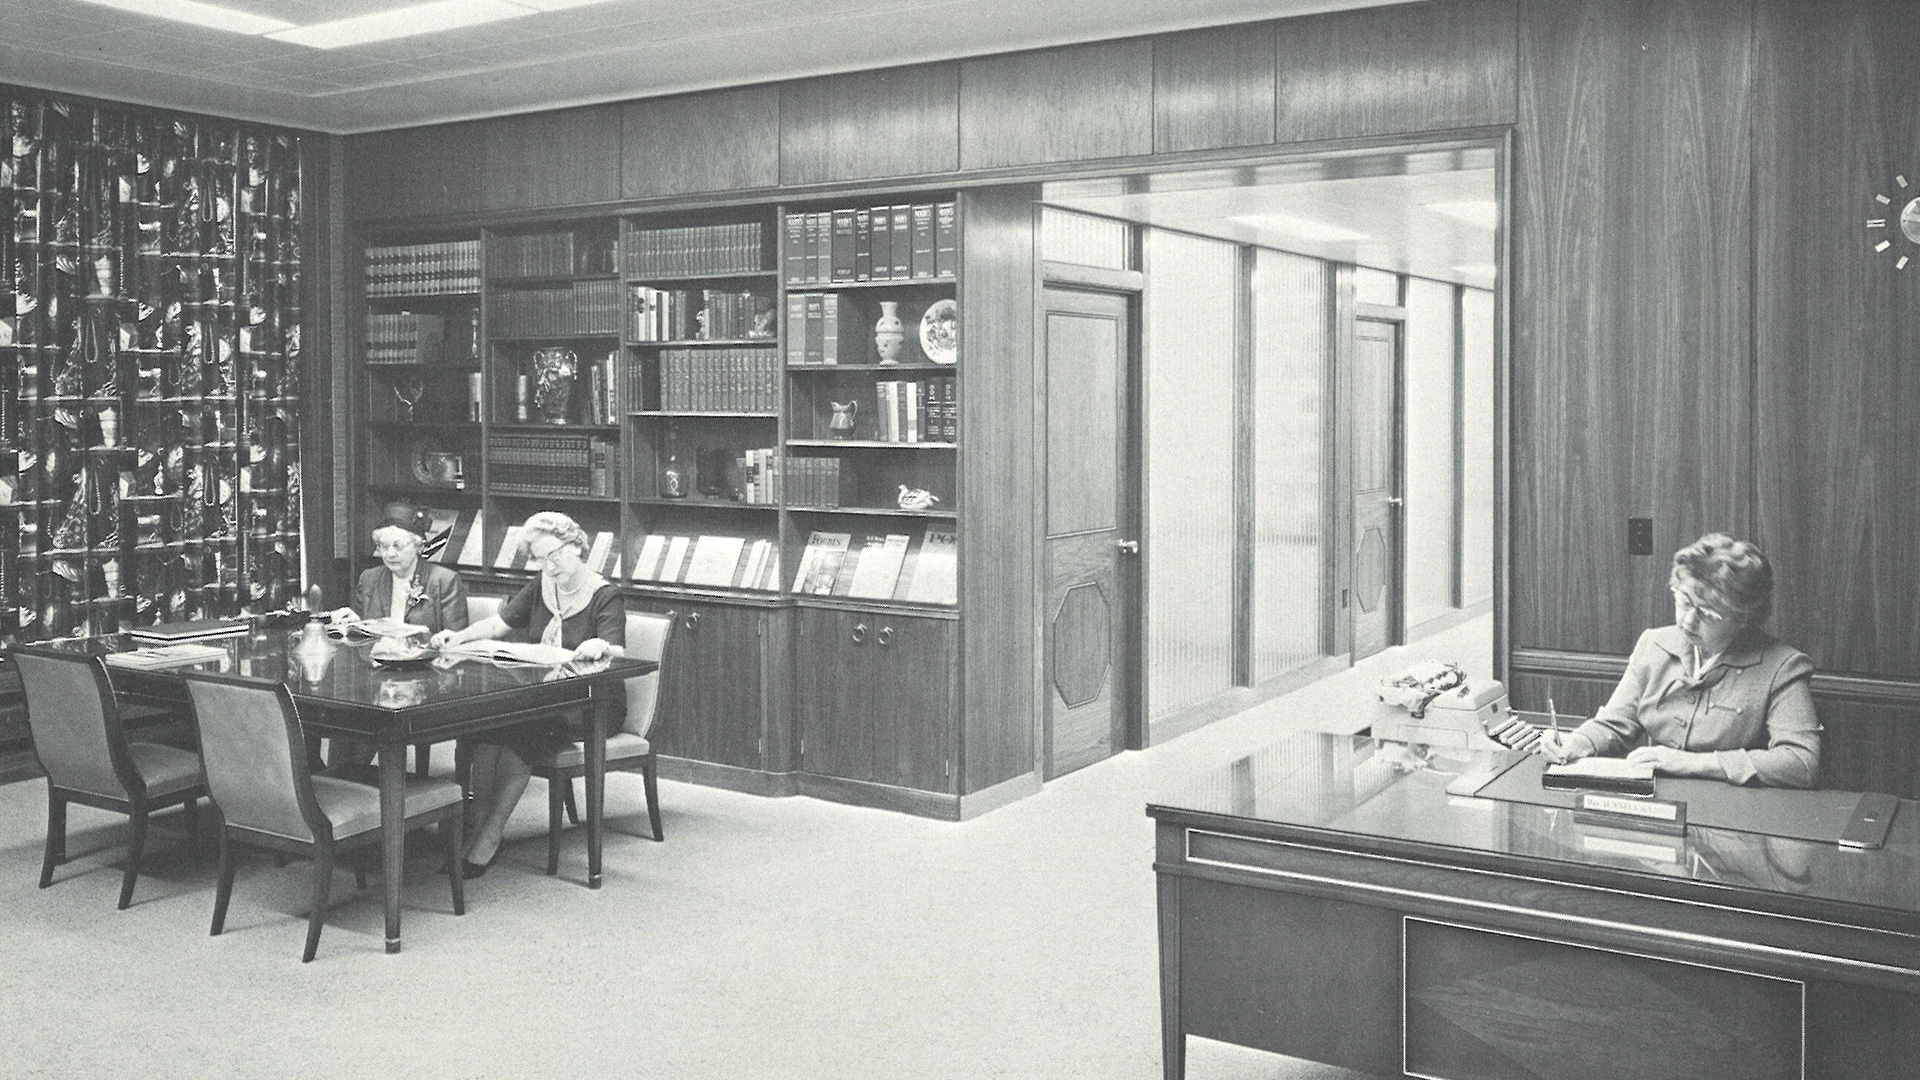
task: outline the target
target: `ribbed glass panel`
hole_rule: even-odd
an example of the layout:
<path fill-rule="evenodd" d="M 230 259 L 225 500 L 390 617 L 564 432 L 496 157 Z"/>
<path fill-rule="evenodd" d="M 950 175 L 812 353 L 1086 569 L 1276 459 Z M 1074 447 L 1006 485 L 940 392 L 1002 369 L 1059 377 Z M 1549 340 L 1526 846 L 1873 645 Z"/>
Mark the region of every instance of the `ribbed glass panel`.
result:
<path fill-rule="evenodd" d="M 1405 437 L 1405 587 L 1406 623 L 1410 633 L 1422 623 L 1452 611 L 1454 484 L 1454 326 L 1453 285 L 1412 277 L 1407 282 L 1404 367 Z"/>
<path fill-rule="evenodd" d="M 1130 263 L 1129 225 L 1121 221 L 1042 206 L 1041 251 L 1045 260 L 1121 270 L 1133 269 Z"/>
<path fill-rule="evenodd" d="M 1353 276 L 1356 302 L 1396 306 L 1401 304 L 1399 276 L 1393 272 L 1366 267 L 1356 267 Z"/>
<path fill-rule="evenodd" d="M 1148 575 L 1146 639 L 1149 718 L 1168 716 L 1230 688 L 1232 680 L 1234 519 L 1233 493 L 1235 304 L 1239 253 L 1228 243 L 1151 230 L 1146 233 L 1144 316 L 1144 372 Z"/>
<path fill-rule="evenodd" d="M 1463 460 L 1462 605 L 1470 606 L 1491 598 L 1494 527 L 1493 477 L 1494 473 L 1494 297 L 1490 291 L 1469 289 L 1464 293 L 1462 318 L 1464 375 Z"/>
<path fill-rule="evenodd" d="M 1324 525 L 1323 442 L 1326 418 L 1327 335 L 1329 274 L 1320 260 L 1260 249 L 1256 254 L 1252 293 L 1253 347 L 1253 432 L 1252 671 L 1256 683 L 1311 662 L 1322 656 Z"/>

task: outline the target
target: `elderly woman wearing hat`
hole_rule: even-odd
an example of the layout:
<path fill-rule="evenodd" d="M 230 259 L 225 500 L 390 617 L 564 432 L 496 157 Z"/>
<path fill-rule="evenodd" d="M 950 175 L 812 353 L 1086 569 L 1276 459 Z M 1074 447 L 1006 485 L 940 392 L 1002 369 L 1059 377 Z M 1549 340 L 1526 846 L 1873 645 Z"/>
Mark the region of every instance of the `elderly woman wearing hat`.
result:
<path fill-rule="evenodd" d="M 429 636 L 443 630 L 464 628 L 468 621 L 465 586 L 457 573 L 446 567 L 421 560 L 430 520 L 424 511 L 407 503 L 391 503 L 384 509 L 382 518 L 372 531 L 374 550 L 383 565 L 365 570 L 358 580 L 351 608 L 342 608 L 332 613 L 335 619 L 356 618 L 372 620 L 388 618 L 425 627 Z"/>
<path fill-rule="evenodd" d="M 1761 629 L 1771 609 L 1773 574 L 1766 557 L 1753 544 L 1715 533 L 1703 537 L 1674 554 L 1669 583 L 1675 606 L 1675 624 L 1644 631 L 1609 702 L 1591 719 L 1561 738 L 1547 732 L 1536 745 L 1540 753 L 1557 763 L 1600 754 L 1651 763 L 1659 774 L 1720 779 L 1739 784 L 1808 788 L 1817 785 L 1821 756 L 1821 732 L 1809 686 L 1813 667 L 1807 655 L 1771 637 Z"/>
<path fill-rule="evenodd" d="M 458 573 L 446 567 L 421 560 L 429 526 L 428 514 L 409 503 L 388 503 L 370 537 L 382 565 L 366 569 L 357 581 L 352 606 L 331 612 L 335 621 L 357 618 L 370 620 L 391 619 L 424 627 L 429 635 L 468 626 L 467 591 Z M 362 768 L 372 760 L 373 746 L 356 740 L 338 739 L 328 756 L 331 769 Z"/>

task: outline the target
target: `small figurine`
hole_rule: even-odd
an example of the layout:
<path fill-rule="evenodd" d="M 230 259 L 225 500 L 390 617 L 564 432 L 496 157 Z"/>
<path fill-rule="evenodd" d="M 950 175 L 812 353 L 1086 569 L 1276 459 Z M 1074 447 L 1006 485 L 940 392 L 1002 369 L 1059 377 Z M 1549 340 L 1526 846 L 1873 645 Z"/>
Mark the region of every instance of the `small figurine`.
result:
<path fill-rule="evenodd" d="M 898 507 L 903 510 L 916 511 L 927 510 L 940 500 L 925 489 L 911 488 L 901 483 L 897 500 Z"/>

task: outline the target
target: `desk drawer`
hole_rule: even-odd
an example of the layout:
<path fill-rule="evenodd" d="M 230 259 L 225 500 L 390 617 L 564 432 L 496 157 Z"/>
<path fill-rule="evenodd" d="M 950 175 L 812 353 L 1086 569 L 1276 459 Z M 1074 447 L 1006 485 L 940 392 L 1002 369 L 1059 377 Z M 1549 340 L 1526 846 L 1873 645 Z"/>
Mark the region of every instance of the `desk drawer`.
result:
<path fill-rule="evenodd" d="M 1668 1080 L 1681 1076 L 1703 1080 L 1798 1080 L 1805 1075 L 1803 1057 L 1806 984 L 1802 982 L 1410 917 L 1405 920 L 1405 1073 L 1446 1080 L 1549 1076 L 1573 1080 Z"/>

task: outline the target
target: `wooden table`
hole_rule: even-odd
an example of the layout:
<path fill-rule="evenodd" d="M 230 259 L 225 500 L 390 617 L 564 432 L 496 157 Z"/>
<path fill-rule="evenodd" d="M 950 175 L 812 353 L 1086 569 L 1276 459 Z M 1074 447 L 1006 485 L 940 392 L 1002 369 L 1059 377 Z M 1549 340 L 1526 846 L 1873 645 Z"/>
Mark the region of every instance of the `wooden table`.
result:
<path fill-rule="evenodd" d="M 400 899 L 404 854 L 404 771 L 408 745 L 451 739 L 582 708 L 589 719 L 589 737 L 585 742 L 589 888 L 602 886 L 605 735 L 614 721 L 607 689 L 656 669 L 655 662 L 619 658 L 581 670 L 467 661 L 445 668 L 388 669 L 371 661 L 369 644 L 346 644 L 327 639 L 324 650 L 302 648 L 298 632 L 275 629 L 203 642 L 222 650 L 222 657 L 180 667 L 141 670 L 108 663 L 116 693 L 178 703 L 187 699 L 182 671 L 211 670 L 283 682 L 290 688 L 307 733 L 360 739 L 378 746 L 383 833 L 386 950 L 400 950 Z M 106 654 L 135 648 L 139 644 L 118 636 L 70 643 L 77 650 Z"/>
<path fill-rule="evenodd" d="M 1156 824 L 1164 1073 L 1182 1078 L 1188 1033 L 1384 1075 L 1450 1077 L 1793 1077 L 1910 1077 L 1920 1056 L 1920 804 L 1900 802 L 1884 849 L 1869 851 L 1700 826 L 1676 837 L 1577 821 L 1572 810 L 1464 796 L 1510 755 L 1459 750 L 1417 754 L 1363 737 L 1302 734 L 1226 765 L 1175 798 L 1148 806 Z"/>

